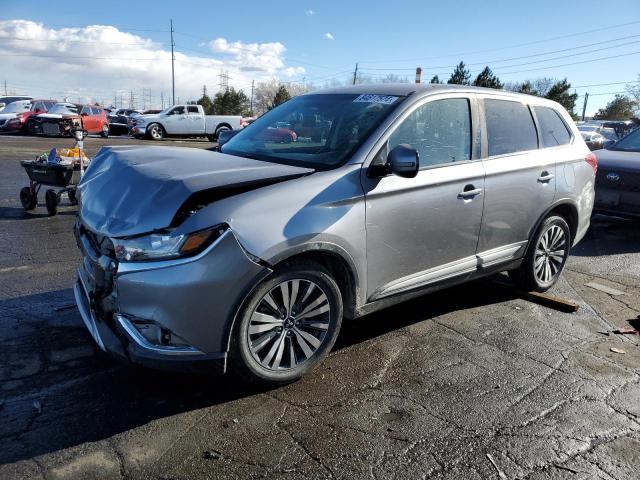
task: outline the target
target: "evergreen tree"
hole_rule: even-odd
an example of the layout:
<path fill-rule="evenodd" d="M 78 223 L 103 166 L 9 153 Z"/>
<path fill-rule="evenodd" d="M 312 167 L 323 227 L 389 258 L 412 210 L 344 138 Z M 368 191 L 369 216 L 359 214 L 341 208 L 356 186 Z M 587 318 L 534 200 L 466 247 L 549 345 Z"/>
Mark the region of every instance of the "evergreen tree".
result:
<path fill-rule="evenodd" d="M 449 84 L 470 85 L 470 80 L 471 76 L 469 70 L 466 69 L 464 62 L 461 61 L 456 67 L 450 78 L 447 82 Z"/>
<path fill-rule="evenodd" d="M 476 78 L 473 83 L 474 86 L 484 87 L 498 89 L 502 89 L 503 85 L 498 78 L 487 65 L 479 75 Z"/>
<path fill-rule="evenodd" d="M 248 108 L 249 100 L 242 90 L 237 91 L 232 87 L 223 91 L 219 91 L 214 98 L 213 103 L 213 113 L 217 115 L 242 115 L 247 112 Z"/>
<path fill-rule="evenodd" d="M 608 103 L 605 107 L 601 109 L 595 114 L 594 118 L 601 120 L 628 120 L 634 117 L 636 102 L 624 95 L 618 94 L 613 100 Z"/>
<path fill-rule="evenodd" d="M 434 75 L 430 81 L 431 84 L 440 84 L 444 82 L 441 82 L 438 76 L 439 75 Z"/>
<path fill-rule="evenodd" d="M 285 102 L 291 98 L 291 97 L 287 89 L 284 85 L 280 85 L 273 99 L 273 107 L 275 107 Z"/>
<path fill-rule="evenodd" d="M 213 114 L 213 103 L 211 99 L 208 95 L 204 94 L 203 95 L 197 102 L 197 104 L 202 106 L 205 113 L 205 114 L 209 115 Z"/>
<path fill-rule="evenodd" d="M 566 78 L 553 84 L 544 97 L 559 103 L 573 116 L 576 101 L 578 97 L 577 93 L 572 94 L 568 91 L 571 89 L 571 85 Z"/>

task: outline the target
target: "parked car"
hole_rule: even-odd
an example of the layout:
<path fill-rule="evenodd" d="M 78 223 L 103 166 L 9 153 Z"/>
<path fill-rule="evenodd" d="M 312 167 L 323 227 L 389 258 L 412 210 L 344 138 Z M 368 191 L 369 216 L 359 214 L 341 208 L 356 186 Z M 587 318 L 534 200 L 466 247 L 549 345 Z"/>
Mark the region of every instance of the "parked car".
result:
<path fill-rule="evenodd" d="M 129 109 L 119 109 L 114 111 L 108 115 L 110 131 L 111 134 L 125 134 L 129 132 L 129 119 L 132 115 L 141 113 L 141 110 Z"/>
<path fill-rule="evenodd" d="M 35 116 L 47 112 L 56 102 L 55 100 L 39 99 L 34 100 L 18 101 L 13 103 L 6 107 L 0 115 L 0 130 L 3 131 L 17 133 L 25 133 L 34 134 L 36 130 L 36 123 Z M 15 104 L 16 105 L 15 112 L 9 112 L 10 108 L 12 111 Z"/>
<path fill-rule="evenodd" d="M 608 148 L 594 152 L 598 159 L 598 172 L 596 180 L 596 195 L 594 211 L 599 213 L 624 217 L 640 218 L 640 130 L 637 129 Z"/>
<path fill-rule="evenodd" d="M 223 143 L 220 152 L 195 149 L 156 147 L 133 149 L 104 148 L 92 161 L 79 186 L 81 207 L 75 229 L 83 257 L 74 291 L 84 321 L 99 347 L 129 361 L 159 367 L 181 365 L 230 366 L 251 379 L 279 384 L 295 380 L 319 363 L 331 350 L 344 317 L 355 318 L 421 294 L 505 270 L 521 288 L 544 292 L 558 281 L 571 247 L 588 231 L 593 202 L 596 162 L 563 106 L 545 99 L 490 89 L 444 85 L 382 84 L 343 87 L 298 96 L 270 111 Z M 264 132 L 287 123 L 297 133 L 297 141 L 283 143 L 264 136 Z M 329 127 L 325 136 L 314 142 L 309 130 Z"/>
<path fill-rule="evenodd" d="M 31 100 L 19 100 L 21 101 L 16 101 L 9 104 L 0 112 L 0 131 L 4 132 L 8 131 L 8 123 L 13 121 L 18 118 L 18 116 L 29 111 L 31 107 Z"/>
<path fill-rule="evenodd" d="M 213 142 L 220 132 L 240 128 L 241 116 L 205 115 L 202 105 L 177 105 L 168 108 L 155 115 L 143 115 L 132 118 L 131 135 L 137 138 L 149 138 L 155 140 L 161 140 L 167 136 L 190 137 L 206 137 Z"/>
<path fill-rule="evenodd" d="M 595 131 L 580 131 L 581 135 L 586 144 L 591 151 L 602 149 L 614 144 L 616 141 L 609 140 L 599 133 Z"/>
<path fill-rule="evenodd" d="M 11 103 L 18 101 L 28 100 L 32 100 L 32 97 L 28 96 L 0 96 L 0 112 L 4 113 L 3 110 L 5 107 Z"/>
<path fill-rule="evenodd" d="M 51 136 L 70 136 L 73 129 L 81 129 L 85 130 L 90 134 L 99 134 L 105 138 L 109 136 L 109 125 L 106 113 L 101 107 L 93 105 L 87 105 L 68 103 L 57 103 L 46 113 L 35 116 L 37 123 L 35 127 L 38 133 Z"/>

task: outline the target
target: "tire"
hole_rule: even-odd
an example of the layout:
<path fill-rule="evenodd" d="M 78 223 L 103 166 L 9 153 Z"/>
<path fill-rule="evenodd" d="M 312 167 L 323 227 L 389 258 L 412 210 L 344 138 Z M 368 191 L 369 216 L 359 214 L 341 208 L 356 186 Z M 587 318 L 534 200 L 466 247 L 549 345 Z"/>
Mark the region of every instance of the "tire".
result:
<path fill-rule="evenodd" d="M 110 133 L 109 126 L 107 125 L 103 125 L 101 133 L 100 132 L 101 137 L 106 138 L 108 138 Z"/>
<path fill-rule="evenodd" d="M 521 289 L 525 291 L 545 292 L 551 288 L 559 279 L 567 259 L 572 241 L 570 229 L 564 218 L 556 215 L 551 215 L 544 220 L 533 237 L 521 266 L 516 270 L 510 271 L 509 275 L 513 282 Z"/>
<path fill-rule="evenodd" d="M 35 135 L 36 133 L 36 124 L 35 120 L 31 119 L 25 124 L 25 128 L 24 133 L 28 135 Z"/>
<path fill-rule="evenodd" d="M 234 370 L 247 380 L 263 384 L 280 385 L 295 381 L 319 364 L 331 351 L 341 327 L 343 312 L 342 298 L 338 285 L 329 273 L 317 262 L 299 260 L 284 265 L 259 284 L 244 302 L 238 313 L 232 334 L 230 356 Z M 287 300 L 290 296 L 296 298 L 290 312 Z"/>
<path fill-rule="evenodd" d="M 76 205 L 78 204 L 76 195 L 76 191 L 75 189 L 71 189 L 67 191 L 68 198 L 71 205 Z"/>
<path fill-rule="evenodd" d="M 217 140 L 221 132 L 231 130 L 231 128 L 225 125 L 223 125 L 216 128 L 214 135 L 214 139 Z"/>
<path fill-rule="evenodd" d="M 23 187 L 20 191 L 20 200 L 23 207 L 25 211 L 33 210 L 37 204 L 37 196 L 30 187 Z"/>
<path fill-rule="evenodd" d="M 163 128 L 160 124 L 154 123 L 153 123 L 147 127 L 147 134 L 150 139 L 158 141 L 163 140 L 165 136 L 165 132 Z"/>
<path fill-rule="evenodd" d="M 47 211 L 50 216 L 55 216 L 57 212 L 57 203 L 58 205 L 57 195 L 55 191 L 51 189 L 48 189 L 45 194 L 45 202 Z"/>

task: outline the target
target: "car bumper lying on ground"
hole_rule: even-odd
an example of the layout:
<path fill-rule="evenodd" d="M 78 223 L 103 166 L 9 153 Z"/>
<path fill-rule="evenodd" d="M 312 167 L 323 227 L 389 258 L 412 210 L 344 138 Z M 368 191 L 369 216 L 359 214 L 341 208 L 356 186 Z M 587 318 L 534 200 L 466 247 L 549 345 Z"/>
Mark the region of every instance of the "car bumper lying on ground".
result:
<path fill-rule="evenodd" d="M 249 259 L 231 231 L 227 231 L 203 252 L 193 257 L 167 261 L 136 263 L 118 263 L 113 259 L 100 253 L 92 246 L 91 233 L 83 227 L 76 226 L 76 237 L 84 256 L 78 271 L 78 276 L 74 289 L 75 299 L 85 325 L 100 348 L 123 360 L 151 367 L 171 370 L 210 369 L 225 371 L 228 340 L 235 313 L 248 287 L 268 273 L 268 269 Z"/>
<path fill-rule="evenodd" d="M 136 137 L 142 137 L 146 135 L 146 125 L 143 125 L 139 126 L 135 126 L 130 129 L 130 135 Z"/>

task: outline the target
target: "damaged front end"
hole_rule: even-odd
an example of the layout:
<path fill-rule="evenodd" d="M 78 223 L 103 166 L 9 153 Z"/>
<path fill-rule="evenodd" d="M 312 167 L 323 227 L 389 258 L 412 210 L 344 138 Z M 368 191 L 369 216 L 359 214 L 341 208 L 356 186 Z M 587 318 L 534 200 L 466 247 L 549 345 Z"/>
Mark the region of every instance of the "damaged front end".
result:
<path fill-rule="evenodd" d="M 312 170 L 232 157 L 220 153 L 182 149 L 121 147 L 104 149 L 93 161 L 79 186 L 80 214 L 75 226 L 76 241 L 83 255 L 75 288 L 76 302 L 86 325 L 99 347 L 124 360 L 162 369 L 216 367 L 224 371 L 229 338 L 236 312 L 250 290 L 271 272 L 270 267 L 244 249 L 227 220 L 222 218 L 213 225 L 191 231 L 186 230 L 187 219 L 198 215 L 203 206 L 256 188 L 308 174 Z"/>
<path fill-rule="evenodd" d="M 38 129 L 41 134 L 48 136 L 71 136 L 71 131 L 78 129 L 82 129 L 82 122 L 80 117 L 64 117 L 59 119 L 51 118 L 45 118 L 40 120 Z"/>
<path fill-rule="evenodd" d="M 208 369 L 225 370 L 227 342 L 235 312 L 246 291 L 246 286 L 268 274 L 269 270 L 248 257 L 228 227 L 205 248 L 191 256 L 155 261 L 129 261 L 124 258 L 118 258 L 116 241 L 91 231 L 78 220 L 75 227 L 76 238 L 83 255 L 74 292 L 83 321 L 100 348 L 123 360 L 161 369 Z"/>

